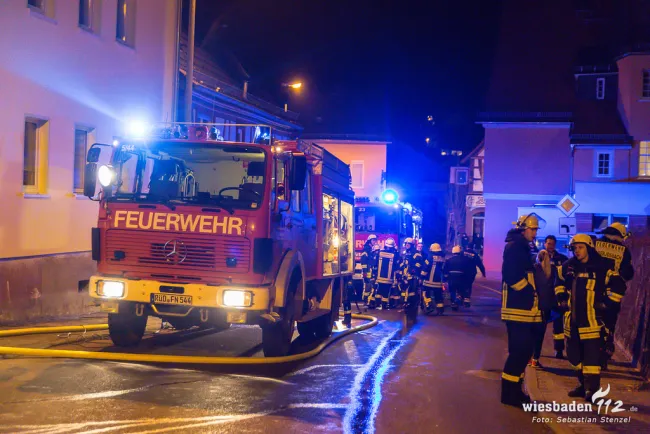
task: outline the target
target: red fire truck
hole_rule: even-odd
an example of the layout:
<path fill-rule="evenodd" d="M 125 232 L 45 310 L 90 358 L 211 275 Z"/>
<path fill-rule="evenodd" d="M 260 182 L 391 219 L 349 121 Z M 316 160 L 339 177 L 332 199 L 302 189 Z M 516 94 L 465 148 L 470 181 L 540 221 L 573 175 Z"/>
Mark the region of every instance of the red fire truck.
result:
<path fill-rule="evenodd" d="M 422 212 L 408 203 L 402 203 L 397 200 L 397 195 L 391 190 L 385 190 L 381 201 L 370 202 L 369 198 L 363 197 L 356 198 L 355 211 L 355 256 L 358 261 L 366 241 L 371 234 L 376 235 L 381 248 L 387 239 L 392 238 L 400 250 L 406 237 L 412 237 L 416 243 L 421 241 Z"/>
<path fill-rule="evenodd" d="M 92 254 L 97 263 L 97 273 L 87 282 L 90 295 L 108 316 L 110 338 L 116 346 L 136 346 L 143 336 L 148 316 L 161 317 L 178 329 L 193 327 L 227 328 L 232 324 L 256 324 L 262 327 L 263 351 L 266 356 L 285 356 L 289 351 L 295 323 L 300 335 L 328 337 L 338 316 L 343 290 L 353 274 L 354 194 L 350 187 L 350 168 L 321 147 L 301 141 L 272 141 L 269 127 L 260 127 L 253 143 L 229 142 L 221 138 L 221 125 L 167 124 L 140 137 L 116 141 L 112 145 L 94 144 L 87 154 L 84 193 L 100 203 L 97 228 L 92 228 Z"/>

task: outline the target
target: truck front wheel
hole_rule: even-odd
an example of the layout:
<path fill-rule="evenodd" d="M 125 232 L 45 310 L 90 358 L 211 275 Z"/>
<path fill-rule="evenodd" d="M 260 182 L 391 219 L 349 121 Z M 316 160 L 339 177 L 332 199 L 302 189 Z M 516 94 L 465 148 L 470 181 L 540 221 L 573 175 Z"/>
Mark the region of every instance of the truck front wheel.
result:
<path fill-rule="evenodd" d="M 138 316 L 132 313 L 118 313 L 108 315 L 109 336 L 114 344 L 119 347 L 129 347 L 138 345 L 143 337 L 147 321 L 147 315 Z"/>
<path fill-rule="evenodd" d="M 265 357 L 277 357 L 286 356 L 290 351 L 294 329 L 295 317 L 294 309 L 295 303 L 294 295 L 292 293 L 287 300 L 287 304 L 283 310 L 282 320 L 278 323 L 269 325 L 262 326 L 262 346 Z"/>

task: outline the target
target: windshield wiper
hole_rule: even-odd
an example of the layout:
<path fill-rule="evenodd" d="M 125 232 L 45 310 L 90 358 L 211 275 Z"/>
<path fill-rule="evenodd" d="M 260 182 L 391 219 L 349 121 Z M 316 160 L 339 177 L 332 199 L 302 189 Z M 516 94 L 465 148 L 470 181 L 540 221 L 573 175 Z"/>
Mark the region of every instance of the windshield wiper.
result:
<path fill-rule="evenodd" d="M 228 206 L 224 204 L 223 200 L 218 197 L 211 197 L 210 200 L 214 202 L 217 206 L 225 210 L 232 216 L 235 212 L 234 208 Z"/>

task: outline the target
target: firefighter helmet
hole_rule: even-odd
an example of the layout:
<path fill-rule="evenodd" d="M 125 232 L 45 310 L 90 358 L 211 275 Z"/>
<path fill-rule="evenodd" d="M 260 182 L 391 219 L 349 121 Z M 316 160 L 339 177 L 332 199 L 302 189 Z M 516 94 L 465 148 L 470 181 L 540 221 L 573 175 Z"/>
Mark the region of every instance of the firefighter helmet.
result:
<path fill-rule="evenodd" d="M 457 254 L 461 253 L 462 250 L 460 246 L 458 245 L 457 245 L 452 248 L 452 254 Z"/>
<path fill-rule="evenodd" d="M 377 239 L 377 236 L 374 234 L 370 234 L 367 239 L 366 241 L 370 241 L 374 239 Z"/>
<path fill-rule="evenodd" d="M 388 238 L 385 242 L 384 244 L 386 248 L 387 247 L 393 248 L 395 247 L 395 243 L 394 239 L 390 238 Z"/>
<path fill-rule="evenodd" d="M 414 242 L 414 239 L 410 237 L 409 237 L 404 240 L 404 244 L 412 244 L 413 246 Z"/>
<path fill-rule="evenodd" d="M 432 243 L 429 249 L 432 252 L 441 252 L 442 250 L 440 244 L 436 243 Z"/>
<path fill-rule="evenodd" d="M 571 239 L 570 244 L 572 246 L 580 243 L 584 244 L 589 247 L 594 248 L 594 244 L 593 240 L 589 235 L 585 234 L 577 234 Z"/>
<path fill-rule="evenodd" d="M 535 213 L 531 213 L 529 214 L 520 216 L 515 224 L 517 229 L 542 229 L 546 226 L 546 221 Z"/>
<path fill-rule="evenodd" d="M 606 234 L 620 236 L 624 239 L 628 237 L 627 229 L 626 228 L 622 223 L 618 222 L 614 222 L 604 230 L 601 233 Z"/>

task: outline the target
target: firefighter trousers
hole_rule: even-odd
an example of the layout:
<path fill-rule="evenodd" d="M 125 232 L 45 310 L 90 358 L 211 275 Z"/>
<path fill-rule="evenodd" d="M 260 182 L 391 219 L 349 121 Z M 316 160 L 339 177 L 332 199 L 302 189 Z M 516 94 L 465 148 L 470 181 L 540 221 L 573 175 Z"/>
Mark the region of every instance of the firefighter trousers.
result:
<path fill-rule="evenodd" d="M 512 321 L 505 321 L 507 329 L 508 339 L 508 354 L 502 374 L 502 379 L 514 383 L 519 383 L 522 378 L 527 365 L 533 353 L 536 331 L 539 323 L 518 322 Z"/>
<path fill-rule="evenodd" d="M 380 302 L 383 308 L 388 308 L 391 292 L 392 284 L 388 283 L 378 283 L 377 294 L 375 298 L 375 301 L 378 306 Z"/>
<path fill-rule="evenodd" d="M 433 308 L 435 303 L 435 307 L 439 309 L 444 309 L 444 302 L 442 286 L 441 282 L 439 287 L 435 287 L 423 286 L 422 288 L 424 299 L 425 309 L 428 310 Z"/>
<path fill-rule="evenodd" d="M 604 352 L 603 356 L 604 360 L 610 359 L 613 354 L 615 350 L 614 339 L 614 334 L 618 317 L 620 312 L 620 306 L 610 306 L 604 313 L 603 317 L 604 325 L 604 337 L 603 348 Z"/>
<path fill-rule="evenodd" d="M 595 392 L 600 388 L 600 374 L 601 368 L 600 363 L 602 336 L 599 331 L 597 336 L 593 336 L 593 331 L 586 337 L 575 324 L 571 324 L 570 329 L 570 334 L 567 338 L 567 357 L 573 368 L 577 371 L 580 384 L 583 385 L 586 391 Z"/>
<path fill-rule="evenodd" d="M 564 351 L 565 347 L 565 339 L 563 327 L 563 315 L 559 314 L 553 321 L 553 335 L 554 349 L 556 352 L 560 352 Z"/>
<path fill-rule="evenodd" d="M 464 297 L 466 290 L 466 282 L 462 279 L 450 279 L 449 282 L 450 299 L 452 304 L 453 305 L 458 303 L 458 299 L 462 299 Z"/>

